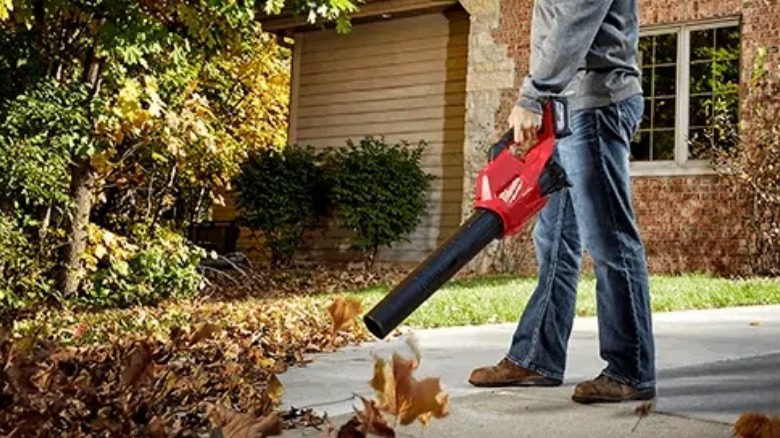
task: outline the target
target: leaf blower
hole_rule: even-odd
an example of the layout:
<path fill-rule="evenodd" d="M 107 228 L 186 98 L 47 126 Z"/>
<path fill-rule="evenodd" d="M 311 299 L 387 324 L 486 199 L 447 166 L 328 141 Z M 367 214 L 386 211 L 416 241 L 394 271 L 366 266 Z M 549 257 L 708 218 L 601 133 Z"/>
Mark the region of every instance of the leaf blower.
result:
<path fill-rule="evenodd" d="M 369 331 L 378 338 L 383 339 L 491 242 L 520 232 L 524 225 L 546 205 L 549 195 L 571 185 L 563 169 L 553 157 L 556 139 L 570 135 L 568 106 L 565 97 L 552 96 L 547 99 L 543 107 L 542 125 L 536 142 L 523 157 L 516 157 L 509 149 L 514 143 L 514 133 L 511 128 L 489 149 L 487 165 L 477 175 L 474 206 L 476 211 L 453 234 L 364 316 L 363 321 Z"/>

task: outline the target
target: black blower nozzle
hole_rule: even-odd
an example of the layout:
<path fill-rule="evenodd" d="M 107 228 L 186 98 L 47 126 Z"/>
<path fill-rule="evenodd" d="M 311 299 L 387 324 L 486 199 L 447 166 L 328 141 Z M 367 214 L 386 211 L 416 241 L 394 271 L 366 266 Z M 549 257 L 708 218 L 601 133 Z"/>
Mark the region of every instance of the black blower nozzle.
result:
<path fill-rule="evenodd" d="M 503 224 L 499 215 L 489 210 L 478 209 L 449 239 L 430 255 L 389 294 L 368 313 L 364 317 L 364 322 L 369 331 L 380 339 L 384 338 L 458 271 L 492 241 L 503 234 Z"/>

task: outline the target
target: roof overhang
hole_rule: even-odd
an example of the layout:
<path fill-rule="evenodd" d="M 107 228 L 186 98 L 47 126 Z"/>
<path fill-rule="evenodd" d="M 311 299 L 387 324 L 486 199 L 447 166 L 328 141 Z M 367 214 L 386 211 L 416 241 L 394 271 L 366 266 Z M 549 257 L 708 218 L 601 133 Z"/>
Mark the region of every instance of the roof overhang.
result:
<path fill-rule="evenodd" d="M 359 11 L 348 15 L 354 24 L 422 14 L 445 10 L 451 6 L 459 4 L 459 0 L 365 0 L 358 5 Z M 296 15 L 288 10 L 276 15 L 262 15 L 260 21 L 265 31 L 282 35 L 287 35 L 297 32 L 309 30 L 317 30 L 336 26 L 331 22 L 320 22 L 313 24 L 308 22 L 305 15 Z"/>

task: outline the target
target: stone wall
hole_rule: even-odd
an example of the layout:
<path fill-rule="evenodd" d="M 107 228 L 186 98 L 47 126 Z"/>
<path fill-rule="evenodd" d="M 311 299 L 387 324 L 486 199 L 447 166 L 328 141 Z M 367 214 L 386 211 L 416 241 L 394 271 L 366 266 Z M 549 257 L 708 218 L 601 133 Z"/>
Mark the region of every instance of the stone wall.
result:
<path fill-rule="evenodd" d="M 645 242 L 651 271 L 657 273 L 705 272 L 729 275 L 745 272 L 748 258 L 748 236 L 740 216 L 748 211 L 748 201 L 727 189 L 722 180 L 715 176 L 659 176 L 633 178 L 634 202 L 639 226 Z M 507 128 L 506 119 L 515 101 L 521 79 L 527 70 L 532 0 L 461 0 L 464 6 L 472 15 L 471 55 L 473 59 L 469 71 L 464 193 L 464 216 L 471 213 L 474 174 L 485 164 L 484 149 Z M 773 0 L 693 0 L 681 2 L 674 0 L 640 0 L 641 24 L 645 26 L 716 18 L 741 14 L 743 27 L 743 64 L 751 66 L 757 47 L 766 46 L 774 66 L 780 61 L 780 2 Z M 472 270 L 481 271 L 532 273 L 536 270 L 529 225 L 525 232 L 514 238 L 494 244 L 468 267 Z M 750 70 L 744 67 L 742 79 L 747 79 Z M 585 269 L 590 269 L 591 261 L 586 257 Z"/>
<path fill-rule="evenodd" d="M 511 56 L 511 48 L 495 39 L 494 35 L 502 20 L 505 12 L 498 0 L 460 0 L 464 8 L 469 13 L 471 21 L 469 44 L 469 62 L 466 87 L 466 114 L 464 152 L 464 191 L 462 212 L 465 220 L 473 211 L 473 185 L 476 175 L 486 162 L 486 152 L 491 144 L 497 140 L 496 135 L 506 129 L 506 124 L 495 117 L 507 103 L 506 91 L 516 87 L 516 79 L 517 63 L 516 58 Z M 492 269 L 492 265 L 513 251 L 507 251 L 506 242 L 499 242 L 485 250 L 466 270 L 485 272 Z"/>

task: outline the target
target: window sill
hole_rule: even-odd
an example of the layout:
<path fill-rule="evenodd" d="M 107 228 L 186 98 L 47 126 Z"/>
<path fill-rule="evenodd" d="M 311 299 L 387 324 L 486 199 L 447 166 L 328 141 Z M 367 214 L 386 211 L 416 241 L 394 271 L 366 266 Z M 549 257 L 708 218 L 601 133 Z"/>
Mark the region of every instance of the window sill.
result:
<path fill-rule="evenodd" d="M 630 173 L 631 177 L 656 177 L 679 176 L 708 176 L 717 175 L 716 170 L 705 161 L 696 160 L 698 161 L 689 161 L 683 164 L 672 161 L 658 162 L 634 162 L 630 163 Z"/>

